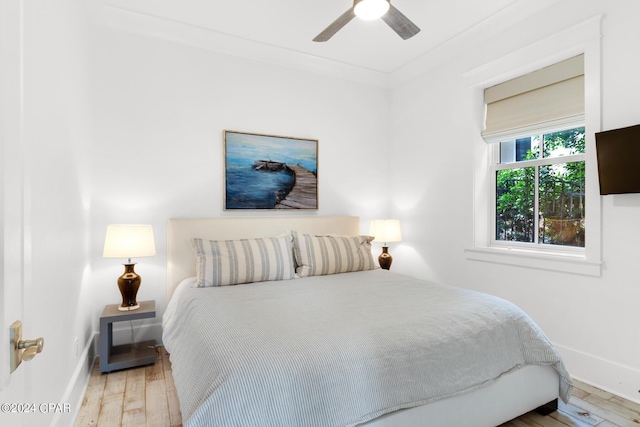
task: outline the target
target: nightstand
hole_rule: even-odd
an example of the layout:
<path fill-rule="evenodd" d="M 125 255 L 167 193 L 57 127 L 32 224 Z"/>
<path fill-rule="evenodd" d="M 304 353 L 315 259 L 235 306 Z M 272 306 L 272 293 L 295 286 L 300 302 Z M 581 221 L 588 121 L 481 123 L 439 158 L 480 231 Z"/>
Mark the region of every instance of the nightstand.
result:
<path fill-rule="evenodd" d="M 147 341 L 138 343 L 113 346 L 113 323 L 118 322 L 147 318 L 153 318 L 156 316 L 155 309 L 155 301 L 142 301 L 139 309 L 128 311 L 118 311 L 119 304 L 106 305 L 100 317 L 100 371 L 104 373 L 116 370 L 155 363 L 156 358 L 155 351 L 155 341 Z"/>

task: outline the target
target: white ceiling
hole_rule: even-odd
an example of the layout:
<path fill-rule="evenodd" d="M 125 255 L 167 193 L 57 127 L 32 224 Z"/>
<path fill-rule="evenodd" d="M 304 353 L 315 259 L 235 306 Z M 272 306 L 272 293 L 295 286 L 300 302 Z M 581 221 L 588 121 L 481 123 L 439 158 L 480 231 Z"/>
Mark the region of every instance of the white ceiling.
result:
<path fill-rule="evenodd" d="M 342 64 L 381 73 L 392 73 L 437 47 L 486 21 L 500 13 L 515 8 L 519 2 L 521 8 L 527 8 L 527 0 L 392 0 L 392 4 L 421 28 L 421 32 L 405 42 L 381 20 L 365 21 L 355 18 L 326 43 L 313 43 L 312 39 L 352 5 L 353 0 L 108 0 L 108 7 L 125 10 L 129 13 L 205 31 L 226 39 L 261 46 L 267 50 L 281 49 L 311 58 L 320 58 Z"/>

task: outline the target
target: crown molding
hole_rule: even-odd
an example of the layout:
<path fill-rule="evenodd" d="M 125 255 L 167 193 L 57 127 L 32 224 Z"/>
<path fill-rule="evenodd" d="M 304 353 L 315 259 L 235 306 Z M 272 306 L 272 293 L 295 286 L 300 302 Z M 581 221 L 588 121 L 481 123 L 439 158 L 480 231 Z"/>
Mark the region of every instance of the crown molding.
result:
<path fill-rule="evenodd" d="M 251 40 L 241 38 L 209 29 L 125 8 L 112 3 L 103 5 L 96 14 L 96 20 L 98 24 L 115 30 L 158 38 L 220 53 L 267 63 L 284 66 L 382 88 L 389 88 L 389 74 L 347 64 Z"/>

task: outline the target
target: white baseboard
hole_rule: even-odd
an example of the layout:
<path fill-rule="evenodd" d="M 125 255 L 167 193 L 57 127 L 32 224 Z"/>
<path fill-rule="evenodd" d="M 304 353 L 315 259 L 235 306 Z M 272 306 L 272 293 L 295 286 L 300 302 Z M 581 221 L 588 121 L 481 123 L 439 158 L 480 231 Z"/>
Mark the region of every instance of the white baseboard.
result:
<path fill-rule="evenodd" d="M 562 356 L 566 367 L 570 375 L 577 380 L 581 381 L 616 395 L 640 404 L 640 370 L 573 349 L 555 344 L 556 347 Z"/>
<path fill-rule="evenodd" d="M 63 411 L 58 413 L 57 411 L 49 427 L 62 427 L 73 426 L 80 410 L 83 400 L 91 375 L 93 367 L 97 354 L 97 348 L 94 333 L 85 346 L 80 356 L 76 367 L 63 396 L 60 403 L 65 404 L 69 404 L 71 409 L 69 413 Z"/>

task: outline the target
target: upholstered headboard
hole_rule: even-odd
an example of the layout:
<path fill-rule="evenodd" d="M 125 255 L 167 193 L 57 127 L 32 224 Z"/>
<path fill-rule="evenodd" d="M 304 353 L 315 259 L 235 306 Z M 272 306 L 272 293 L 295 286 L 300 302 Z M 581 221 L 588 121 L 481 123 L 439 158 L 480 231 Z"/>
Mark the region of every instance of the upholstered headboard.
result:
<path fill-rule="evenodd" d="M 206 218 L 178 218 L 169 220 L 167 228 L 167 296 L 169 300 L 178 284 L 184 279 L 195 275 L 195 258 L 190 240 L 195 237 L 213 240 L 231 240 L 236 239 L 274 236 L 290 230 L 296 230 L 303 233 L 353 235 L 360 235 L 360 222 L 359 217 L 349 216 L 295 216 L 273 217 L 228 217 Z"/>

